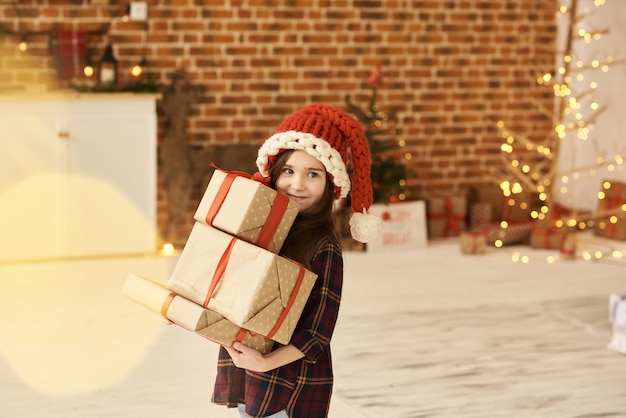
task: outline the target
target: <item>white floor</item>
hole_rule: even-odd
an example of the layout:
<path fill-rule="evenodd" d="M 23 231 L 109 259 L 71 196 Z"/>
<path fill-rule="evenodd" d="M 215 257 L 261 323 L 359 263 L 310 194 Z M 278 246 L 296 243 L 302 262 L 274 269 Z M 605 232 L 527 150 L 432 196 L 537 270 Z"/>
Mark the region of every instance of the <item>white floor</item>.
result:
<path fill-rule="evenodd" d="M 626 291 L 626 260 L 609 259 L 545 262 L 551 251 L 534 251 L 525 246 L 495 249 L 482 256 L 461 256 L 456 239 L 434 242 L 426 249 L 398 254 L 345 253 L 346 273 L 342 310 L 333 343 L 336 379 L 331 418 L 504 417 L 626 417 L 626 357 L 607 349 L 611 331 L 607 320 L 608 294 Z M 0 418 L 63 417 L 152 417 L 237 417 L 236 412 L 209 404 L 217 346 L 175 326 L 166 326 L 158 317 L 119 294 L 126 275 L 131 272 L 165 282 L 176 261 L 175 257 L 139 257 L 0 265 Z M 578 249 L 605 249 L 624 244 L 585 237 Z M 510 261 L 514 251 L 531 257 L 527 264 Z"/>

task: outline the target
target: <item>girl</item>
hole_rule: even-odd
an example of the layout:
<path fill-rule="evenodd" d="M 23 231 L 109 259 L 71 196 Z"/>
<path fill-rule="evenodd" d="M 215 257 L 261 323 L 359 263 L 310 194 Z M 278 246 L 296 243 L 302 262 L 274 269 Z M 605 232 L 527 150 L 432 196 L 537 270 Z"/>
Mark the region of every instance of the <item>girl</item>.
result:
<path fill-rule="evenodd" d="M 300 204 L 300 210 L 281 250 L 281 255 L 294 260 L 318 275 L 317 279 L 289 344 L 285 346 L 276 343 L 272 351 L 265 355 L 240 343 L 220 348 L 217 375 L 212 401 L 232 407 L 237 406 L 242 417 L 269 417 L 322 418 L 328 415 L 333 382 L 330 343 L 339 310 L 343 276 L 343 260 L 333 210 L 334 200 L 348 195 L 351 183 L 346 164 L 347 145 L 350 145 L 353 173 L 352 209 L 356 212 L 350 220 L 352 237 L 365 243 L 380 231 L 380 220 L 366 213 L 372 202 L 370 171 L 371 162 L 369 148 L 360 125 L 355 119 L 338 109 L 324 105 L 310 105 L 286 118 L 260 149 L 257 164 L 260 174 L 269 177 L 271 186 Z"/>

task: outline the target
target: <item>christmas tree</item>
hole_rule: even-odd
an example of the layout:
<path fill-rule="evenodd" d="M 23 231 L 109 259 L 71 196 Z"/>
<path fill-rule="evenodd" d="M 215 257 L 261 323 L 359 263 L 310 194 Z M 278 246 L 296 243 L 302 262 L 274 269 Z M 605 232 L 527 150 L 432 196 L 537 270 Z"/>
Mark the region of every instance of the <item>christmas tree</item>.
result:
<path fill-rule="evenodd" d="M 377 101 L 377 91 L 382 85 L 382 73 L 380 65 L 376 65 L 367 81 L 371 89 L 368 107 L 364 110 L 351 102 L 350 96 L 346 96 L 345 100 L 347 107 L 347 112 L 353 115 L 362 123 L 365 135 L 369 143 L 372 156 L 371 176 L 375 203 L 395 203 L 406 199 L 406 188 L 408 184 L 407 176 L 409 172 L 399 157 L 397 150 L 405 144 L 395 139 L 396 132 L 395 123 L 388 115 L 380 110 Z"/>

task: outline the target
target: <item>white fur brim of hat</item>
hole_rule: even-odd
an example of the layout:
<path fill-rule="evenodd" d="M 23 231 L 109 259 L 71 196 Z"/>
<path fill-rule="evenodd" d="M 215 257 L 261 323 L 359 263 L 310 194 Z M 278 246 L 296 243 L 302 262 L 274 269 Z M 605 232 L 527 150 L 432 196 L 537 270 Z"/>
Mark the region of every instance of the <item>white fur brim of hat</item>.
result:
<path fill-rule="evenodd" d="M 264 142 L 259 150 L 256 162 L 259 172 L 265 176 L 269 175 L 268 169 L 269 157 L 278 155 L 283 150 L 289 149 L 298 150 L 303 150 L 320 161 L 324 166 L 327 172 L 332 175 L 333 182 L 340 190 L 340 197 L 343 198 L 347 197 L 351 186 L 349 177 L 346 166 L 339 152 L 331 146 L 328 142 L 309 133 L 300 132 L 291 130 L 274 134 Z"/>
<path fill-rule="evenodd" d="M 347 197 L 351 187 L 350 178 L 345 164 L 341 158 L 341 154 L 326 141 L 308 133 L 291 130 L 274 134 L 264 142 L 259 150 L 256 162 L 259 172 L 264 176 L 269 176 L 269 157 L 278 155 L 282 151 L 288 149 L 304 151 L 319 160 L 324 166 L 327 172 L 332 175 L 333 182 L 340 190 L 340 198 Z M 382 219 L 368 213 L 364 208 L 363 213 L 354 212 L 349 221 L 351 235 L 357 241 L 366 243 L 377 237 L 382 229 Z"/>

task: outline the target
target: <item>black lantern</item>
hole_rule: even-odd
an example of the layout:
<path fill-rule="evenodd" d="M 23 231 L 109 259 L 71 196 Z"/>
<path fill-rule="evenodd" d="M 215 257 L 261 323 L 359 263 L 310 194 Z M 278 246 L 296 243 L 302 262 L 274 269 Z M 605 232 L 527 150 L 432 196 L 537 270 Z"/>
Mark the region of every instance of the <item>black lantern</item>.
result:
<path fill-rule="evenodd" d="M 108 44 L 105 48 L 104 53 L 99 62 L 99 72 L 98 70 L 99 83 L 105 85 L 117 85 L 117 78 L 118 70 L 117 61 L 113 54 L 113 49 L 111 44 Z"/>

